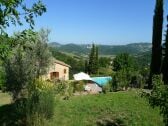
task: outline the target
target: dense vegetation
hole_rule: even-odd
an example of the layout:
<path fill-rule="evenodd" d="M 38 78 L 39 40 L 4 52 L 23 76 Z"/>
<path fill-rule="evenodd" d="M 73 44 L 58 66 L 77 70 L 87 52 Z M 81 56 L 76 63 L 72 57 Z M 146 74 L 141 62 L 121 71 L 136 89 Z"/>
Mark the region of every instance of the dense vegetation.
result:
<path fill-rule="evenodd" d="M 162 0 L 156 0 L 155 15 L 154 14 L 153 26 L 153 30 L 152 55 L 150 71 L 150 74 L 148 86 L 150 88 L 152 88 L 152 92 L 149 98 L 150 103 L 153 107 L 155 106 L 159 106 L 160 108 L 160 113 L 163 115 L 165 124 L 167 126 L 168 124 L 168 106 L 167 102 L 168 96 L 168 92 L 167 73 L 167 69 L 166 69 L 168 65 L 167 50 L 168 50 L 167 41 L 168 32 L 166 32 L 165 41 L 165 46 L 163 49 L 161 46 L 162 41 L 162 37 L 163 13 L 163 6 L 164 1 Z M 162 51 L 164 51 L 164 53 L 162 56 Z M 167 28 L 168 30 L 168 27 Z"/>
<path fill-rule="evenodd" d="M 168 73 L 167 68 L 168 70 L 168 64 L 167 66 L 168 62 L 168 23 L 167 25 L 167 29 L 165 39 L 165 46 L 164 50 L 165 48 L 164 52 L 165 50 L 164 54 L 165 53 L 163 61 L 162 69 L 163 77 L 164 82 L 168 84 Z M 167 22 L 168 20 L 168 15 L 167 17 Z"/>
<path fill-rule="evenodd" d="M 88 59 L 86 59 L 85 64 L 85 72 L 91 74 L 98 74 L 99 64 L 99 58 L 98 51 L 98 47 L 93 44 L 92 43 L 92 47 L 90 53 L 88 57 L 90 58 Z"/>
<path fill-rule="evenodd" d="M 5 30 L 11 25 L 22 25 L 21 15 L 24 15 L 24 18 L 32 29 L 34 25 L 34 17 L 39 16 L 46 12 L 46 8 L 41 1 L 38 1 L 29 8 L 23 4 L 24 0 L 14 0 L 8 1 L 2 0 L 0 3 L 1 10 L 0 11 L 0 33 L 0 89 L 5 92 L 10 92 L 12 99 L 12 104 L 1 106 L 4 103 L 0 103 L 0 112 L 4 118 L 0 119 L 0 124 L 5 125 L 29 125 L 27 126 L 53 125 L 57 124 L 62 125 L 95 125 L 102 126 L 113 125 L 168 125 L 168 70 L 168 24 L 165 39 L 165 43 L 162 49 L 162 36 L 164 1 L 162 0 L 156 0 L 155 12 L 153 22 L 152 51 L 151 50 L 151 44 L 147 43 L 130 44 L 122 46 L 116 46 L 102 45 L 96 46 L 80 45 L 72 44 L 62 45 L 58 43 L 54 43 L 46 44 L 49 42 L 48 37 L 50 31 L 46 29 L 42 29 L 38 32 L 31 29 L 16 33 L 9 37 Z M 112 83 L 110 80 L 105 86 L 101 86 L 103 93 L 98 95 L 78 96 L 72 97 L 70 96 L 85 94 L 84 89 L 85 81 L 72 81 L 50 80 L 46 81 L 42 80 L 42 76 L 46 73 L 51 61 L 53 57 L 59 60 L 63 61 L 71 66 L 70 73 L 70 77 L 72 80 L 72 75 L 79 72 L 84 71 L 92 76 L 112 76 Z M 147 88 L 146 83 L 151 90 L 143 90 L 143 96 L 147 98 L 140 98 L 137 93 L 138 89 L 132 89 L 135 91 L 129 91 L 130 88 Z M 158 114 L 159 110 L 163 118 L 164 124 L 163 124 L 162 119 Z M 146 100 L 149 100 L 150 105 L 153 107 L 160 107 L 152 109 Z M 9 110 L 16 114 L 12 114 L 6 115 Z"/>
<path fill-rule="evenodd" d="M 149 88 L 152 88 L 152 76 L 156 74 L 157 74 L 157 75 L 161 73 L 162 51 L 162 37 L 163 21 L 163 6 L 164 1 L 162 0 L 156 0 L 155 13 L 153 19 L 153 28 L 152 45 L 152 51 L 151 64 L 150 75 Z"/>

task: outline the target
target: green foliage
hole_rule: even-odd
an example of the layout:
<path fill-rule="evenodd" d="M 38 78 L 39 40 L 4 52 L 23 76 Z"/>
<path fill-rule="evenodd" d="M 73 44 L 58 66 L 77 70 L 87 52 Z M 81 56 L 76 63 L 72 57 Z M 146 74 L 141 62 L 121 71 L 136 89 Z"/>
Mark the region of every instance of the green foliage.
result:
<path fill-rule="evenodd" d="M 120 90 L 127 89 L 130 83 L 131 79 L 131 75 L 130 71 L 128 71 L 124 69 L 122 70 L 121 70 L 115 73 L 117 74 L 114 76 L 116 76 L 116 80 L 114 80 L 115 82 L 114 83 L 118 82 L 117 83 L 117 86 Z"/>
<path fill-rule="evenodd" d="M 99 64 L 99 49 L 97 45 L 95 48 L 95 73 L 98 74 Z"/>
<path fill-rule="evenodd" d="M 168 84 L 168 23 L 167 26 L 166 36 L 165 43 L 165 47 L 164 52 L 165 50 L 165 55 L 163 61 L 162 67 L 163 79 L 166 84 Z M 168 15 L 167 17 L 167 22 L 168 20 Z"/>
<path fill-rule="evenodd" d="M 135 64 L 134 59 L 133 57 L 129 56 L 129 54 L 125 53 L 124 54 L 120 54 L 116 56 L 116 57 L 113 61 L 112 67 L 115 72 L 113 76 L 114 76 L 113 83 L 112 81 L 113 85 L 113 90 L 121 89 L 119 90 L 127 89 L 129 86 L 136 87 L 138 84 L 140 88 L 141 82 L 140 76 L 138 72 L 136 72 Z M 139 78 L 140 80 L 138 80 Z"/>
<path fill-rule="evenodd" d="M 29 8 L 24 4 L 24 0 L 12 0 L 8 1 L 4 0 L 1 0 L 0 3 L 1 7 L 0 14 L 0 27 L 1 33 L 5 31 L 3 30 L 8 27 L 12 24 L 12 25 L 16 25 L 17 24 L 22 25 L 21 16 L 24 16 L 25 21 L 30 24 L 31 28 L 33 28 L 34 24 L 34 17 L 41 16 L 45 11 L 46 13 L 46 8 L 44 4 L 40 1 L 38 1 L 35 3 Z"/>
<path fill-rule="evenodd" d="M 99 76 L 111 76 L 112 72 L 112 69 L 110 67 L 104 68 L 106 67 L 99 67 L 98 72 L 99 70 Z"/>
<path fill-rule="evenodd" d="M 14 39 L 17 39 L 18 44 L 14 47 L 13 47 L 11 55 L 5 59 L 4 63 L 6 75 L 6 89 L 7 91 L 11 91 L 13 95 L 13 99 L 15 100 L 20 97 L 21 97 L 22 89 L 26 89 L 29 84 L 32 83 L 35 78 L 35 77 L 39 77 L 39 75 L 43 74 L 46 68 L 49 64 L 50 54 L 48 50 L 47 46 L 44 40 L 47 38 L 40 39 L 43 37 L 38 34 L 32 31 L 28 30 L 29 31 L 24 31 L 15 35 Z M 40 36 L 39 38 L 38 35 Z"/>
<path fill-rule="evenodd" d="M 112 91 L 112 82 L 110 81 L 109 80 L 108 84 L 104 85 L 102 88 L 102 92 L 105 94 Z"/>
<path fill-rule="evenodd" d="M 93 43 L 92 46 L 89 56 L 88 65 L 88 73 L 91 74 L 95 73 L 95 68 L 94 70 L 95 66 L 95 46 Z"/>
<path fill-rule="evenodd" d="M 85 73 L 89 72 L 88 71 L 88 62 L 89 61 L 85 60 Z"/>
<path fill-rule="evenodd" d="M 59 81 L 61 82 L 56 82 L 55 85 L 55 92 L 56 94 L 65 95 L 67 86 L 67 83 L 64 81 Z"/>
<path fill-rule="evenodd" d="M 54 113 L 54 108 L 55 102 L 53 86 L 51 83 L 42 81 L 40 80 L 36 80 L 34 84 L 33 82 L 29 87 L 29 93 L 28 97 L 26 101 L 26 109 L 25 107 L 27 125 L 33 126 L 37 125 L 38 126 L 43 125 L 46 120 L 51 119 Z"/>
<path fill-rule="evenodd" d="M 65 98 L 66 100 L 70 98 L 69 97 L 73 95 L 74 91 L 74 87 L 73 82 L 65 81 L 61 81 L 59 82 L 55 82 L 54 86 L 54 90 L 55 94 L 60 96 L 64 96 L 64 100 Z"/>
<path fill-rule="evenodd" d="M 141 68 L 140 72 L 139 72 L 142 77 L 142 82 L 144 85 L 145 87 L 145 84 L 148 84 L 149 78 L 149 76 L 150 72 L 149 74 L 150 70 L 148 67 L 144 67 L 146 68 Z M 141 86 L 142 88 L 142 85 Z"/>
<path fill-rule="evenodd" d="M 27 86 L 33 79 L 35 75 L 33 71 L 31 70 L 34 68 L 32 62 L 32 56 L 30 50 L 23 51 L 23 47 L 20 45 L 17 46 L 17 47 L 13 49 L 13 54 L 10 58 L 6 59 L 5 63 L 6 81 L 6 87 L 7 91 L 11 91 L 13 95 L 13 99 L 15 100 L 19 98 L 21 95 L 21 90 Z"/>
<path fill-rule="evenodd" d="M 98 59 L 99 61 L 98 51 L 98 47 L 93 44 L 92 45 L 92 46 L 89 57 L 88 62 L 88 69 L 87 69 L 89 74 L 97 74 L 98 72 L 99 67 L 99 63 Z"/>
<path fill-rule="evenodd" d="M 131 78 L 130 85 L 128 86 L 135 88 L 144 88 L 144 84 L 146 80 L 145 79 L 139 72 L 134 72 L 131 74 Z"/>
<path fill-rule="evenodd" d="M 163 20 L 163 2 L 165 1 L 161 0 L 156 0 L 155 13 L 153 19 L 153 28 L 152 45 L 152 57 L 151 62 L 150 79 L 148 87 L 151 88 L 152 88 L 152 76 L 156 74 L 160 74 L 161 70 L 162 54 L 162 45 L 161 47 L 162 40 L 162 36 Z"/>
<path fill-rule="evenodd" d="M 118 55 L 114 58 L 112 66 L 114 71 L 118 71 L 124 69 L 132 69 L 130 68 L 134 69 L 135 67 L 135 63 L 133 57 L 132 57 L 127 53 L 122 53 Z"/>
<path fill-rule="evenodd" d="M 1 60 L 0 62 L 0 90 L 4 88 L 5 82 L 5 74 L 4 65 L 3 67 Z"/>
<path fill-rule="evenodd" d="M 135 61 L 137 66 L 135 66 L 139 68 L 138 69 L 150 68 L 148 67 L 150 67 L 151 57 L 151 49 L 150 51 L 144 52 L 139 54 L 135 56 Z"/>
<path fill-rule="evenodd" d="M 99 66 L 102 67 L 106 67 L 106 68 L 110 66 L 111 64 L 110 65 L 111 61 L 111 58 L 109 57 L 100 57 L 99 60 Z"/>
<path fill-rule="evenodd" d="M 8 57 L 8 56 L 11 52 L 12 49 L 11 49 L 14 45 L 14 40 L 4 35 L 0 35 L 0 59 L 3 60 L 7 57 Z"/>
<path fill-rule="evenodd" d="M 113 75 L 112 84 L 112 88 L 111 86 L 112 90 L 113 92 L 114 90 L 114 92 L 118 90 L 118 79 L 116 75 L 116 74 Z"/>
<path fill-rule="evenodd" d="M 34 57 L 36 61 L 36 75 L 39 79 L 39 75 L 40 76 L 45 74 L 50 63 L 51 58 L 52 54 L 50 52 L 47 44 L 49 40 L 48 39 L 50 31 L 47 29 L 43 29 L 43 28 L 38 32 L 38 36 L 37 41 L 34 46 L 34 50 L 32 50 L 33 52 L 31 53 L 34 53 L 35 57 Z"/>
<path fill-rule="evenodd" d="M 73 92 L 76 93 L 74 92 L 79 92 L 84 91 L 84 87 L 85 83 L 84 81 L 75 81 L 71 82 L 71 84 L 73 88 Z"/>
<path fill-rule="evenodd" d="M 154 75 L 156 76 L 153 76 L 153 89 L 151 93 L 151 95 L 149 99 L 149 102 L 153 107 L 158 106 L 160 107 L 160 112 L 163 116 L 164 122 L 165 122 L 165 126 L 167 126 L 168 124 L 168 86 L 163 84 L 165 83 L 162 80 L 162 76 L 158 75 Z"/>

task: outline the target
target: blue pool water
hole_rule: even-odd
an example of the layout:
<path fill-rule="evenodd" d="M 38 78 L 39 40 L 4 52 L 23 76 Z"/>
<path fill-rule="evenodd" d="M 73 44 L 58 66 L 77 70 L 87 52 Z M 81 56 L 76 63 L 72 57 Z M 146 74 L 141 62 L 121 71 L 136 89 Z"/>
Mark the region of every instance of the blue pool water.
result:
<path fill-rule="evenodd" d="M 92 77 L 92 80 L 101 86 L 103 86 L 107 84 L 108 82 L 112 80 L 112 77 L 108 76 L 109 77 Z"/>

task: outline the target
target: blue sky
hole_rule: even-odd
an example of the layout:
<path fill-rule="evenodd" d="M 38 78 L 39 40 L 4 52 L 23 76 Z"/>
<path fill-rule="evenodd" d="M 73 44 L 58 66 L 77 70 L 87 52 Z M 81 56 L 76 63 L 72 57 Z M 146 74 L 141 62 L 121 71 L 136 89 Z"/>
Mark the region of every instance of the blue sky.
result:
<path fill-rule="evenodd" d="M 42 27 L 51 29 L 50 40 L 51 41 L 59 42 L 64 44 L 69 43 L 81 43 L 85 44 L 94 42 L 100 44 L 124 44 L 138 42 L 151 42 L 152 34 L 152 24 L 155 4 L 155 0 L 43 0 L 43 2 L 47 7 L 47 11 L 42 17 L 38 17 L 35 21 L 36 25 L 34 30 L 38 30 Z M 21 27 L 11 27 L 7 29 L 10 34 L 14 31 L 20 31 L 27 28 L 29 26 L 25 25 Z M 168 1 L 165 0 L 165 18 L 168 13 Z M 164 29 L 166 24 L 166 19 L 164 23 Z"/>

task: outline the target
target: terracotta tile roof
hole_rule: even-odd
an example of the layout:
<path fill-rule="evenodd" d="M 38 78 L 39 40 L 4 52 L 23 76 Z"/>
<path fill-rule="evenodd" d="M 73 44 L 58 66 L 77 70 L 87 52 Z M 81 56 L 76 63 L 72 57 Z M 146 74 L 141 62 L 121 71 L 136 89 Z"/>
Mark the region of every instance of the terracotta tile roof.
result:
<path fill-rule="evenodd" d="M 70 68 L 71 68 L 71 66 L 61 61 L 54 59 L 54 62 L 61 65 L 66 66 Z"/>

